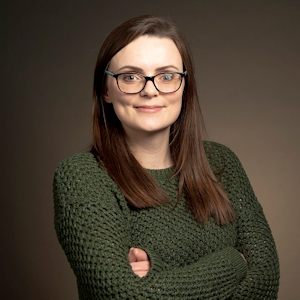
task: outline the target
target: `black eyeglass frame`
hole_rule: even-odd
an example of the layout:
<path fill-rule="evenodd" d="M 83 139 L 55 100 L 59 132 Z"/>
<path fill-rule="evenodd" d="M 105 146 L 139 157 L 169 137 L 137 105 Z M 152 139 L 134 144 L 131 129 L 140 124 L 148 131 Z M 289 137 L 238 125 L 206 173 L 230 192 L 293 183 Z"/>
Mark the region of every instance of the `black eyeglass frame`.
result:
<path fill-rule="evenodd" d="M 182 84 L 182 78 L 186 76 L 187 75 L 187 71 L 182 72 L 164 72 L 157 74 L 153 76 L 146 76 L 142 74 L 137 74 L 142 76 L 145 78 L 145 82 L 143 87 L 140 91 L 132 93 L 125 92 L 121 89 L 119 85 L 118 78 L 120 75 L 127 74 L 131 74 L 129 73 L 122 73 L 114 74 L 106 70 L 105 73 L 115 78 L 117 82 L 118 87 L 120 91 L 126 94 L 137 94 L 141 92 L 145 87 L 147 83 L 149 80 L 152 81 L 153 84 L 157 90 L 158 91 L 161 93 L 165 93 L 166 94 L 175 92 L 179 90 Z M 179 87 L 174 91 L 170 92 L 164 92 L 159 90 L 155 84 L 154 79 L 157 75 L 158 76 L 164 74 L 177 74 L 181 75 L 181 79 Z"/>

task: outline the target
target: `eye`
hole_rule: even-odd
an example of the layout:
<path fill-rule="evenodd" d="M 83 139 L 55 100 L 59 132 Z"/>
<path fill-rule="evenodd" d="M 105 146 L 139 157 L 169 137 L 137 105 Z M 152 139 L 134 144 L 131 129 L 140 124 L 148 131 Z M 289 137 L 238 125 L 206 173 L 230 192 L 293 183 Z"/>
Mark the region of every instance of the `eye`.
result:
<path fill-rule="evenodd" d="M 160 77 L 159 75 L 159 80 L 164 81 L 172 81 L 174 78 L 174 74 L 172 73 L 164 73 L 163 75 L 162 73 Z"/>
<path fill-rule="evenodd" d="M 119 76 L 119 80 L 120 79 L 125 82 L 127 83 L 136 82 L 137 82 L 143 79 L 141 77 L 139 74 L 133 74 L 127 73 L 129 74 L 125 73 L 127 74 L 122 74 Z"/>

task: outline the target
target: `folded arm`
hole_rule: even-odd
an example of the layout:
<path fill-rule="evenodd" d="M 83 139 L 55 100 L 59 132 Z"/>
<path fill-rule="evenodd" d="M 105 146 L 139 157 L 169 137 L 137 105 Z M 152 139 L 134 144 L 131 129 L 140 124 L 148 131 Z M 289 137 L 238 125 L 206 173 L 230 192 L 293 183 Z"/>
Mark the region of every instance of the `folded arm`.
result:
<path fill-rule="evenodd" d="M 151 268 L 147 275 L 141 278 L 134 273 L 128 259 L 128 253 L 130 246 L 130 229 L 126 207 L 121 204 L 122 200 L 116 196 L 115 191 L 108 190 L 106 181 L 100 178 L 93 166 L 78 166 L 71 168 L 66 163 L 58 168 L 54 182 L 55 216 L 55 226 L 58 238 L 65 252 L 77 278 L 79 293 L 83 298 L 100 299 L 173 299 L 228 299 L 235 293 L 241 281 L 245 276 L 247 271 L 247 265 L 237 250 L 230 247 L 226 248 L 201 258 L 193 264 L 183 267 L 170 269 L 151 251 L 146 250 L 151 262 Z"/>

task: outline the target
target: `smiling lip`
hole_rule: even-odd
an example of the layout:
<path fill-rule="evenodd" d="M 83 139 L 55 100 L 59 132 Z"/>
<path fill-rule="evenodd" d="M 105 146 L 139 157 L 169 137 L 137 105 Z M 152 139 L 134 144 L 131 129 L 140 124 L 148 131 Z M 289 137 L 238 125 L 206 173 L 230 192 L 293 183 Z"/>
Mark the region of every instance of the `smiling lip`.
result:
<path fill-rule="evenodd" d="M 139 111 L 149 113 L 154 113 L 159 111 L 163 109 L 163 106 L 136 106 L 138 107 L 134 107 Z"/>

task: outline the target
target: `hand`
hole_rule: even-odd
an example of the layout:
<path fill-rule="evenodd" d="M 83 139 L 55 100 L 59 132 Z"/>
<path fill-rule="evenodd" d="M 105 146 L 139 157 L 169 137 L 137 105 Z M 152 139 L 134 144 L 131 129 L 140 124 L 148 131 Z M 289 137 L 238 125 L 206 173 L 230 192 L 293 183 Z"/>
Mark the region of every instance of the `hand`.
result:
<path fill-rule="evenodd" d="M 129 262 L 131 266 L 134 273 L 140 277 L 142 277 L 146 276 L 150 269 L 151 265 L 151 263 L 147 254 L 144 250 L 137 248 L 130 248 L 128 255 Z"/>

